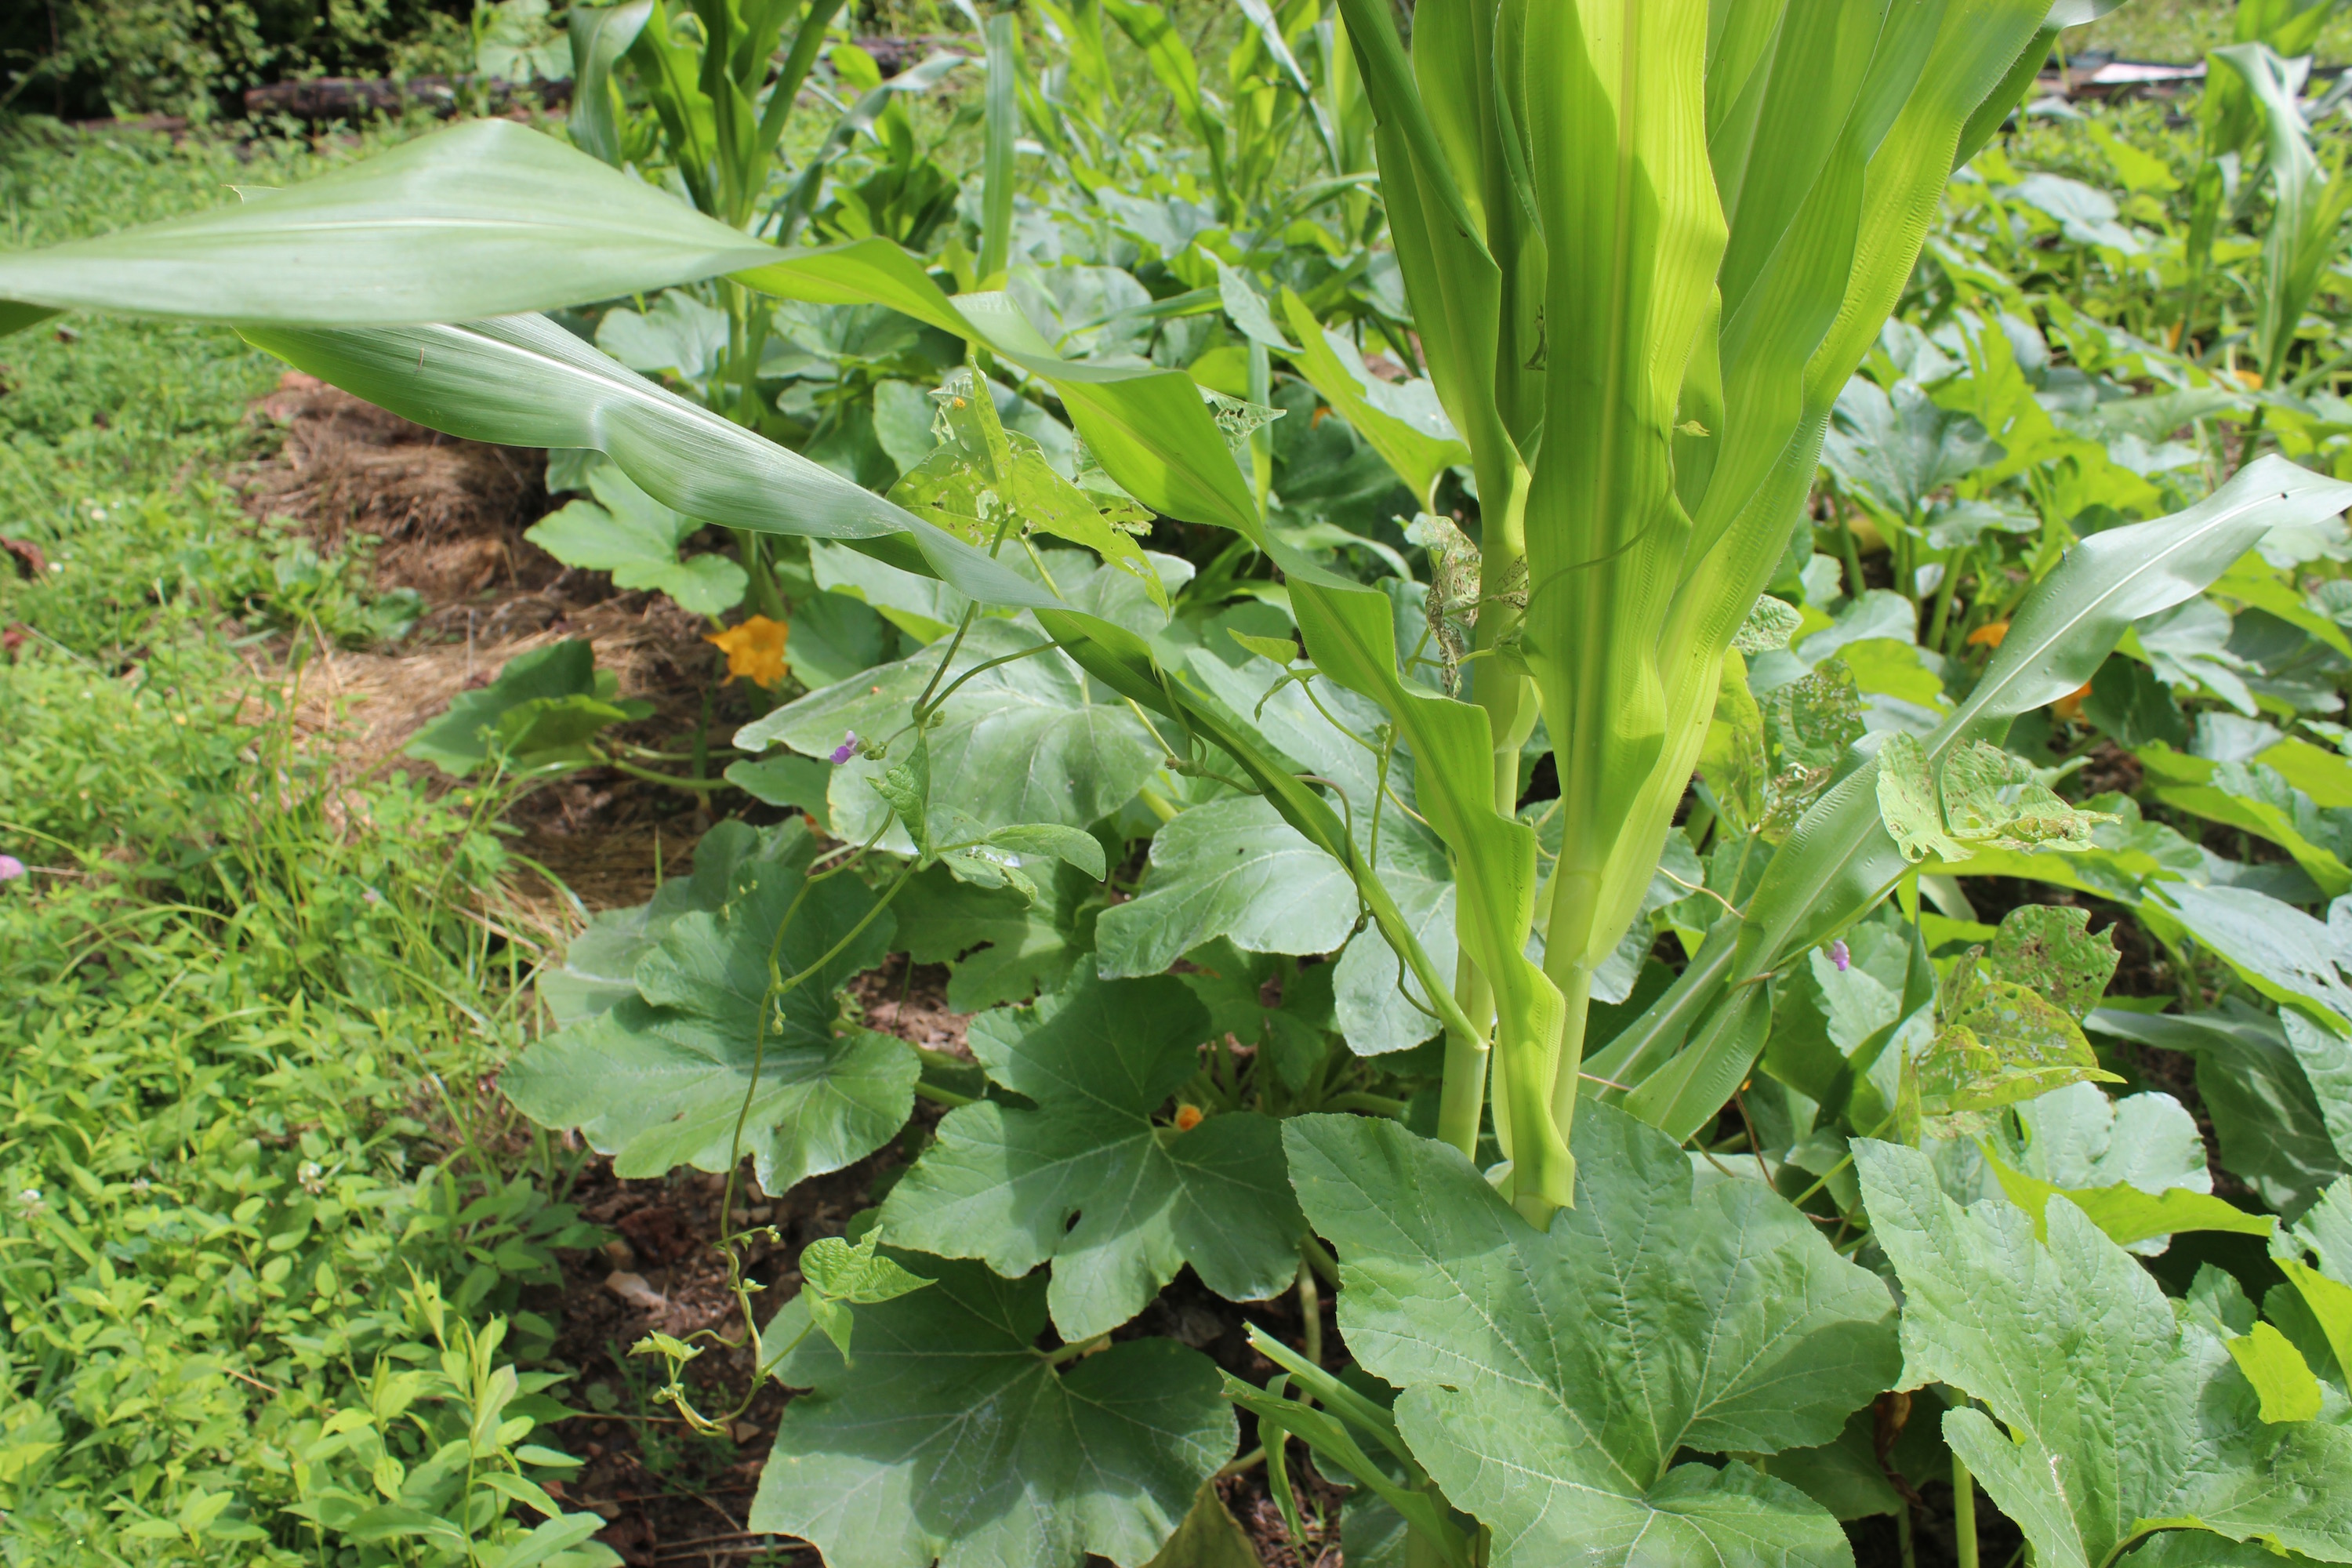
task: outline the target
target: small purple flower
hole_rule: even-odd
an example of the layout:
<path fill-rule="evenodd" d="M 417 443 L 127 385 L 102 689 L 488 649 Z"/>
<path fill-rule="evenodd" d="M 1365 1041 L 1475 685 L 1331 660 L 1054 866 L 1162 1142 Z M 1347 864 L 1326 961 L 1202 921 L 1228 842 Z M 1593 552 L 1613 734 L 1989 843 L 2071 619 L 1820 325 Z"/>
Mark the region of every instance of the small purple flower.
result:
<path fill-rule="evenodd" d="M 1849 951 L 1844 942 L 1841 939 L 1833 941 L 1830 945 L 1829 952 L 1834 965 L 1841 973 L 1849 971 L 1851 962 Z"/>
<path fill-rule="evenodd" d="M 0 853 L 0 883 L 23 879 L 26 874 L 26 868 L 22 861 L 12 856 Z"/>
<path fill-rule="evenodd" d="M 842 743 L 830 753 L 829 760 L 834 764 L 844 764 L 856 753 L 858 739 L 854 731 L 846 731 Z"/>

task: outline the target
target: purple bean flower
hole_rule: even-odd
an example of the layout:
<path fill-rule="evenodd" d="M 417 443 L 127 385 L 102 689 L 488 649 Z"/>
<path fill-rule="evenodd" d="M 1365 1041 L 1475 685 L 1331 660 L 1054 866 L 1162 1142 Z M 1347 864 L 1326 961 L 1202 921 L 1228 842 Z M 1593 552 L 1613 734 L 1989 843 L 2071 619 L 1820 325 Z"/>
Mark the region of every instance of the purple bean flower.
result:
<path fill-rule="evenodd" d="M 1841 973 L 1849 971 L 1851 962 L 1849 951 L 1845 942 L 1842 939 L 1833 941 L 1830 945 L 1829 952 L 1834 965 Z"/>
<path fill-rule="evenodd" d="M 845 763 L 856 753 L 858 739 L 854 731 L 846 731 L 842 743 L 830 753 L 829 760 L 835 764 Z"/>
<path fill-rule="evenodd" d="M 26 874 L 26 868 L 22 861 L 12 856 L 0 853 L 0 882 L 13 881 L 24 878 Z"/>

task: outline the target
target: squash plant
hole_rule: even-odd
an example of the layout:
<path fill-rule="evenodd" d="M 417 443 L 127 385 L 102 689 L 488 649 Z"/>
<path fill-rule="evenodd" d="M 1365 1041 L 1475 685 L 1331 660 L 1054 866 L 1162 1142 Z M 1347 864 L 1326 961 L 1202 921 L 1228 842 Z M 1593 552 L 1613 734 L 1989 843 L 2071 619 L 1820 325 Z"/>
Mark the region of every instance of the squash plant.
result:
<path fill-rule="evenodd" d="M 2278 1240 L 2302 1302 L 2202 1297 L 2206 1320 L 2167 1307 L 2121 1247 L 2188 1222 L 2082 1182 L 2006 1132 L 2099 1073 L 2081 1030 L 2114 960 L 2066 924 L 2023 919 L 1939 972 L 1918 931 L 1873 913 L 1907 878 L 1981 853 L 2081 849 L 2095 822 L 1998 747 L 2011 720 L 2081 688 L 2135 621 L 2192 598 L 2273 528 L 2340 511 L 2352 488 L 2263 458 L 2188 511 L 2080 540 L 2025 595 L 1984 675 L 1928 735 L 1861 738 L 1842 722 L 1832 678 L 1759 714 L 1738 660 L 1786 640 L 1794 616 L 1762 595 L 1789 549 L 1835 402 L 1902 293 L 1947 178 L 2002 121 L 2070 6 L 2036 0 L 1422 0 L 1408 50 L 1382 4 L 1340 0 L 1422 354 L 1455 437 L 1412 439 L 1361 395 L 1339 405 L 1428 502 L 1449 464 L 1468 469 L 1477 514 L 1425 521 L 1448 679 L 1424 680 L 1398 600 L 1313 563 L 1266 526 L 1248 405 L 1210 401 L 1184 372 L 1065 359 L 1005 293 L 956 293 L 885 237 L 784 249 L 511 123 L 466 124 L 241 206 L 0 260 L 0 327 L 82 307 L 224 321 L 300 368 L 454 435 L 601 453 L 662 507 L 756 533 L 803 536 L 889 574 L 931 646 L 768 714 L 738 739 L 824 763 L 835 849 L 803 829 L 720 828 L 648 906 L 600 918 L 544 990 L 562 1026 L 504 1078 L 532 1116 L 581 1129 L 628 1174 L 753 1165 L 771 1190 L 857 1160 L 899 1134 L 919 1097 L 952 1109 L 860 1235 L 892 1289 L 797 1297 L 761 1328 L 761 1367 L 793 1388 L 752 1523 L 814 1541 L 833 1564 L 1146 1563 L 1237 1447 L 1237 1406 L 1276 1461 L 1293 1436 L 1361 1490 L 1350 1511 L 1406 1563 L 1832 1563 L 1850 1555 L 1818 1477 L 1875 1394 L 1933 1384 L 1961 1495 L 1978 1474 L 2046 1561 L 2106 1568 L 2151 1537 L 2218 1536 L 2351 1562 L 2340 1216 Z M 1056 397 L 1109 483 L 1084 487 L 1027 458 L 969 371 L 940 389 L 945 442 L 900 505 L 630 371 L 537 312 L 714 279 L 748 293 L 898 310 Z M 1349 901 L 1325 938 L 1443 1034 L 1426 1121 L 1333 1055 L 1308 969 L 1255 966 L 1237 933 L 1317 879 Z M 1171 1338 L 1122 1332 L 1182 1268 L 1227 1300 L 1257 1300 L 1333 1270 L 1355 1376 L 1260 1336 L 1278 1375 L 1252 1387 Z M 1130 538 L 1136 510 L 1231 531 L 1279 565 L 1300 642 L 1232 623 L 1234 656 L 1170 636 L 1171 564 Z M 892 950 L 961 958 L 983 941 L 1013 953 L 965 994 L 983 1005 L 965 1062 L 843 1023 L 837 993 Z M 1710 909 L 1686 969 L 1632 1022 L 1593 1039 L 1595 984 L 1664 870 Z M 1809 1104 L 1803 1189 L 1698 1169 L 1681 1146 L 1738 1101 L 1759 1061 Z M 1733 784 L 1758 757 L 1773 780 L 1705 870 L 1667 860 L 1668 827 L 1695 769 Z M 1221 300 L 1258 345 L 1339 390 L 1320 322 L 1288 297 L 1281 318 L 1221 271 Z M 1899 1016 L 1850 1045 L 1807 1016 L 1866 938 Z M 1139 800 L 1160 820 L 1148 895 L 1108 912 L 1085 906 L 1109 867 L 1101 825 Z M 1979 1134 L 2010 1207 L 1950 1209 L 1916 1142 Z M 1522 754 L 1541 719 L 1560 791 L 1542 825 L 1517 815 Z M 1159 973 L 1223 938 L 1231 972 Z M 1905 1292 L 1835 1244 L 1860 1230 Z M 2101 1312 L 2128 1342 L 2128 1365 L 2088 1340 Z M 1246 1028 L 1250 1062 L 1201 1042 Z"/>

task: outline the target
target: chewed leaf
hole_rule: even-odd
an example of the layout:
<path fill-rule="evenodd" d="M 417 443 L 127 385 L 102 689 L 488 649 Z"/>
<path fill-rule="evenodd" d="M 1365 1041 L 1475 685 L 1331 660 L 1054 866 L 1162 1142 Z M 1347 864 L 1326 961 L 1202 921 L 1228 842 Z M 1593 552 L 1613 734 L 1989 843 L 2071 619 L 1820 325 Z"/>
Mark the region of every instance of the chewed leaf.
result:
<path fill-rule="evenodd" d="M 1404 530 L 1407 542 L 1421 545 L 1428 551 L 1430 583 L 1424 603 L 1430 639 L 1436 645 L 1448 696 L 1458 690 L 1458 666 L 1470 650 L 1470 637 L 1477 618 L 1481 595 L 1482 556 L 1480 549 L 1448 518 L 1423 511 Z"/>
<path fill-rule="evenodd" d="M 1244 443 L 1249 436 L 1286 416 L 1287 410 L 1229 396 L 1202 387 L 1202 396 L 1210 408 L 1216 425 L 1231 444 Z"/>
<path fill-rule="evenodd" d="M 1058 474 L 1035 439 L 1003 426 L 991 395 L 976 374 L 960 369 L 934 396 L 940 408 L 935 433 L 942 443 L 914 465 L 889 491 L 889 500 L 971 544 L 992 549 L 1000 541 L 1044 532 L 1083 545 L 1139 581 L 1159 608 L 1167 609 L 1166 587 L 1134 535 L 1149 530 L 1150 514 L 1129 500 L 1097 496 Z"/>
<path fill-rule="evenodd" d="M 1796 607 L 1769 595 L 1759 597 L 1734 637 L 1733 648 L 1745 655 L 1786 647 L 1801 623 L 1801 614 Z"/>
<path fill-rule="evenodd" d="M 1864 732 L 1862 700 L 1851 673 L 1842 661 L 1829 660 L 1809 675 L 1772 689 L 1763 700 L 1762 710 L 1767 738 L 1775 764 L 1783 770 L 1793 767 L 1823 768 L 1833 766 L 1847 748 Z"/>
<path fill-rule="evenodd" d="M 1938 1001 L 1937 1030 L 1929 1049 L 1906 1067 L 1904 1100 L 1922 1119 L 1956 1121 L 1960 1131 L 1980 1131 L 1981 1114 L 2024 1101 L 2066 1085 L 2088 1080 L 2122 1081 L 2102 1068 L 2074 1018 L 2032 989 L 1979 973 L 1979 955 L 1974 952 L 1959 960 Z"/>
<path fill-rule="evenodd" d="M 1748 683 L 1745 660 L 1736 650 L 1726 658 L 1713 715 L 1698 762 L 1698 771 L 1721 808 L 1743 828 L 1756 825 L 1764 815 L 1766 783 L 1769 772 L 1763 744 L 1763 720 Z"/>
<path fill-rule="evenodd" d="M 2005 916 L 1989 948 L 1988 963 L 1997 977 L 2046 996 L 2079 1022 L 2096 1006 L 2120 960 L 2110 931 L 2088 932 L 2088 910 L 2046 905 L 2024 905 Z"/>
<path fill-rule="evenodd" d="M 1907 860 L 1917 861 L 1931 857 L 1958 859 L 1966 856 L 1946 835 L 1927 754 L 1916 737 L 1899 732 L 1890 735 L 1879 752 L 1876 791 L 1882 821 Z"/>
<path fill-rule="evenodd" d="M 1990 847 L 2078 849 L 2091 847 L 2091 830 L 2096 823 L 2120 820 L 2112 814 L 2085 811 L 2067 802 L 2036 779 L 2029 764 L 1991 744 L 1975 741 L 1957 749 L 1946 762 L 1941 781 L 1945 821 L 1955 838 Z"/>
<path fill-rule="evenodd" d="M 2029 764 L 1989 743 L 1973 741 L 1955 749 L 1945 760 L 1938 777 L 1927 752 L 1916 737 L 1898 733 L 1890 736 L 1879 752 L 1878 800 L 1884 824 L 1906 858 L 1916 862 L 1932 856 L 1947 861 L 1964 861 L 1979 848 L 2072 850 L 2090 847 L 2095 824 L 2120 820 L 2115 815 L 2079 808 L 2040 783 Z"/>

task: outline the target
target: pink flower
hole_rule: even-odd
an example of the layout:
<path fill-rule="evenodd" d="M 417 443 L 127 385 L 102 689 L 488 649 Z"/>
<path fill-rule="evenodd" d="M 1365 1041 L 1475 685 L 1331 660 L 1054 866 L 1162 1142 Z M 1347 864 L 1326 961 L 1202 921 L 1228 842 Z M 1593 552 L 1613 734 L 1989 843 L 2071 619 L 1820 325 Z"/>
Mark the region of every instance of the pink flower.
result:
<path fill-rule="evenodd" d="M 0 883 L 23 879 L 27 873 L 26 868 L 22 861 L 12 856 L 0 853 Z"/>
<path fill-rule="evenodd" d="M 838 764 L 845 763 L 856 754 L 857 748 L 857 738 L 854 731 L 846 731 L 842 743 L 830 753 L 829 759 L 832 763 Z"/>
<path fill-rule="evenodd" d="M 1840 973 L 1846 973 L 1850 967 L 1850 954 L 1846 943 L 1841 939 L 1833 941 L 1830 945 L 1829 952 L 1834 965 Z"/>

